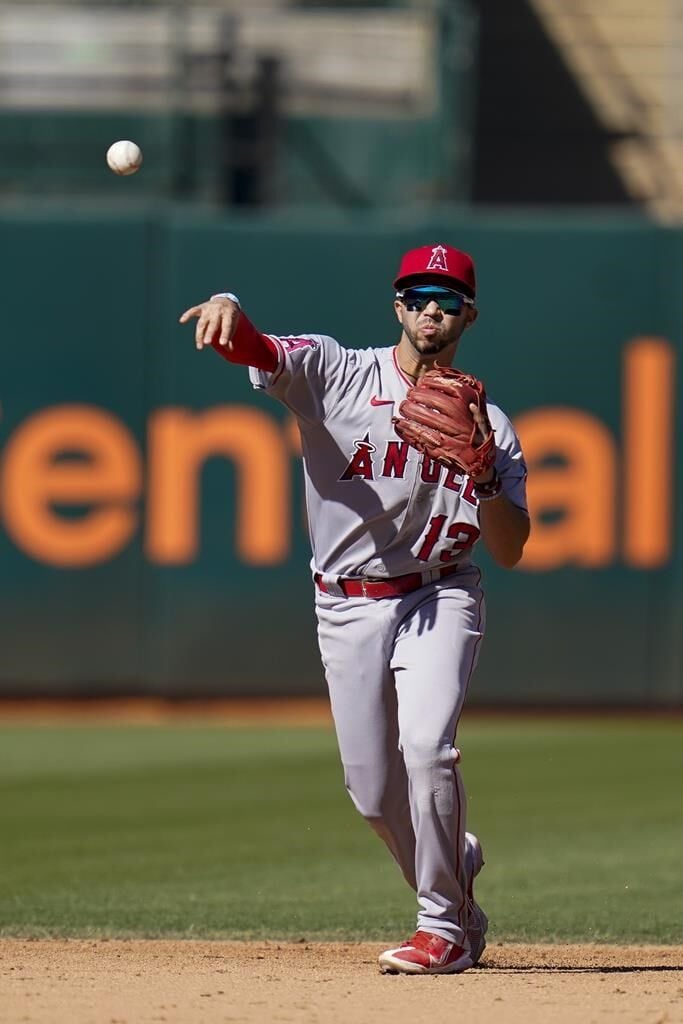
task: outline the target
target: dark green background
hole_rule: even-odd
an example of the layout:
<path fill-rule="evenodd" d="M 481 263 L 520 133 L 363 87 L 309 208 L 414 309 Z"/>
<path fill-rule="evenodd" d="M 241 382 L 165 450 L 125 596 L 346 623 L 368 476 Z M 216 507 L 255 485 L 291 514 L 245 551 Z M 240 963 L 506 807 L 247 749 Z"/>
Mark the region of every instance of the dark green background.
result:
<path fill-rule="evenodd" d="M 480 320 L 463 345 L 461 364 L 484 378 L 489 394 L 512 416 L 544 405 L 567 405 L 598 416 L 621 442 L 620 376 L 623 345 L 638 334 L 663 334 L 680 349 L 683 324 L 683 232 L 617 216 L 459 214 L 450 209 L 438 217 L 346 215 L 225 218 L 210 210 L 141 206 L 140 212 L 90 207 L 3 212 L 4 338 L 0 356 L 0 450 L 22 420 L 46 406 L 79 401 L 105 408 L 121 418 L 144 450 L 146 415 L 157 406 L 182 405 L 194 410 L 229 402 L 249 403 L 280 417 L 276 403 L 252 393 L 245 373 L 193 349 L 191 328 L 177 325 L 179 312 L 217 290 L 234 290 L 260 329 L 281 333 L 324 332 L 351 346 L 386 345 L 397 339 L 390 282 L 403 249 L 445 239 L 475 254 L 478 268 Z M 7 693 L 287 693 L 324 692 L 314 636 L 307 540 L 301 529 L 300 486 L 295 476 L 294 542 L 289 562 L 273 569 L 245 567 L 234 553 L 233 467 L 217 458 L 203 472 L 202 552 L 190 566 L 154 567 L 142 556 L 142 535 L 112 562 L 90 569 L 60 570 L 31 561 L 0 531 L 0 688 Z M 676 549 L 670 564 L 657 571 L 634 570 L 619 561 L 602 570 L 567 568 L 545 573 L 503 572 L 484 561 L 488 586 L 489 632 L 471 698 L 475 702 L 588 703 L 680 703 L 682 698 L 683 575 L 678 527 Z"/>

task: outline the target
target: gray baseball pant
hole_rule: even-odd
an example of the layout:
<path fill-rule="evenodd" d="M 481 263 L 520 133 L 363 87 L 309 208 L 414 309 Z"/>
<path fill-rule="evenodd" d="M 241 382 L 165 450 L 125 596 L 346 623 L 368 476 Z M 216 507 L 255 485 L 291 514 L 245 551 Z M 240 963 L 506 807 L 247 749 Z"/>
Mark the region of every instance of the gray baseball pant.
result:
<path fill-rule="evenodd" d="M 465 946 L 467 923 L 467 888 L 464 849 L 466 802 L 455 744 L 457 726 L 485 628 L 485 608 L 479 570 L 471 566 L 456 576 L 425 586 L 403 597 L 380 599 L 338 597 L 316 591 L 319 644 L 330 695 L 332 712 L 347 788 L 356 807 L 384 841 L 418 898 L 418 927 Z"/>

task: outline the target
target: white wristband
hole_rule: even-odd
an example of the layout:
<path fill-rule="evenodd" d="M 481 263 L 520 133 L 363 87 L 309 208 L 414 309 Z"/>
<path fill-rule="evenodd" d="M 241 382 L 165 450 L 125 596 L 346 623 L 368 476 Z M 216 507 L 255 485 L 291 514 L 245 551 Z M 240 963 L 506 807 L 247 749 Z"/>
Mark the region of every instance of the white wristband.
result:
<path fill-rule="evenodd" d="M 217 299 L 228 299 L 232 301 L 241 309 L 241 304 L 239 298 L 234 294 L 229 292 L 227 293 L 219 293 L 212 295 L 210 301 Z"/>

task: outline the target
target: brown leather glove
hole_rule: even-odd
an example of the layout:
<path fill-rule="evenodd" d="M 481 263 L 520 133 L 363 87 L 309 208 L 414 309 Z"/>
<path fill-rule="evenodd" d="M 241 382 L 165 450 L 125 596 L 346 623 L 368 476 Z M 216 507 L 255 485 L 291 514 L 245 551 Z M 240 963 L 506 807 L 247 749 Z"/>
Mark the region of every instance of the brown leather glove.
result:
<path fill-rule="evenodd" d="M 483 383 L 473 376 L 456 369 L 436 366 L 424 374 L 409 390 L 398 410 L 399 416 L 393 420 L 397 435 L 426 456 L 450 468 L 458 468 L 464 473 L 473 477 L 483 475 L 494 464 L 496 453 L 494 434 L 486 414 L 486 396 Z M 485 417 L 488 428 L 483 440 L 478 432 L 469 403 L 475 404 Z"/>

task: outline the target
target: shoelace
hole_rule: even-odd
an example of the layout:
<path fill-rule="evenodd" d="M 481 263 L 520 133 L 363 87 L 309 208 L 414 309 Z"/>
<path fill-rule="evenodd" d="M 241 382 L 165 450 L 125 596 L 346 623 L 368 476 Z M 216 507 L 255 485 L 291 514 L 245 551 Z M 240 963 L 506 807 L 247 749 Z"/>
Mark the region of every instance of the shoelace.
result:
<path fill-rule="evenodd" d="M 434 938 L 435 937 L 423 931 L 417 931 L 412 938 L 403 943 L 401 947 L 411 947 L 422 950 L 426 952 L 429 951 Z"/>

